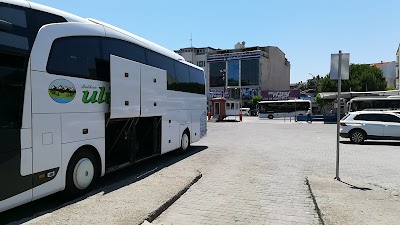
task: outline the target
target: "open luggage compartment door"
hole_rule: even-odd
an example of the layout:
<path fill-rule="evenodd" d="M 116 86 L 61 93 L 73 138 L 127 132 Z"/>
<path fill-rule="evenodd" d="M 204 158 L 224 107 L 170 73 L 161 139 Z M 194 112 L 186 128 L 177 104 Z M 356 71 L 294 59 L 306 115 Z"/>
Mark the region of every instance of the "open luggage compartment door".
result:
<path fill-rule="evenodd" d="M 110 79 L 111 93 L 110 114 L 110 118 L 131 118 L 140 116 L 140 80 L 141 64 L 133 61 L 116 56 L 110 54 Z"/>

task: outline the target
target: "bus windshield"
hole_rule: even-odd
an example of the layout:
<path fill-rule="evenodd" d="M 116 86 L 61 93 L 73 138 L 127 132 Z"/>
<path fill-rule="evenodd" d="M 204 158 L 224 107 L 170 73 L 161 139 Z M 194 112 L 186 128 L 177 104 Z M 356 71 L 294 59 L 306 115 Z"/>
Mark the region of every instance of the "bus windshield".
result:
<path fill-rule="evenodd" d="M 25 86 L 25 82 L 30 51 L 38 31 L 45 24 L 60 22 L 66 22 L 65 18 L 51 14 L 5 3 L 0 3 L 0 97 L 4 107 L 0 107 L 0 129 L 14 129 L 21 128 L 22 122 L 22 115 L 23 101 Z"/>

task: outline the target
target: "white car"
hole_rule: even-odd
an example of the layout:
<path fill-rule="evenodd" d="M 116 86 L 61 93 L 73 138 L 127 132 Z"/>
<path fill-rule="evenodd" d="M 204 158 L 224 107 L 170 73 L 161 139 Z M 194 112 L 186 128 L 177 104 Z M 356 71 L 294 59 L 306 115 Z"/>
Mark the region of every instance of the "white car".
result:
<path fill-rule="evenodd" d="M 243 116 L 249 116 L 250 114 L 250 108 L 240 108 L 240 110 Z"/>
<path fill-rule="evenodd" d="M 381 140 L 400 140 L 400 114 L 395 112 L 387 111 L 359 111 L 355 112 L 352 112 L 346 115 L 340 122 L 340 136 L 344 138 L 350 138 L 350 141 L 354 143 L 361 143 L 368 139 Z"/>

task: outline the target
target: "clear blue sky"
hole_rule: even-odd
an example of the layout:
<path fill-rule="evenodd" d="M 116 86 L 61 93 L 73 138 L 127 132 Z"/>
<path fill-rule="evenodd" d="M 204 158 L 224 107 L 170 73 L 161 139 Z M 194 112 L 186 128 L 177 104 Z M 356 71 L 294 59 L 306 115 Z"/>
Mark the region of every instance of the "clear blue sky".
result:
<path fill-rule="evenodd" d="M 285 1 L 277 0 L 238 1 L 220 0 L 185 1 L 171 0 L 167 1 L 161 0 L 135 0 L 131 1 L 123 0 L 106 1 L 80 0 L 57 1 L 53 0 L 36 0 L 35 2 L 60 9 L 87 18 L 95 18 L 124 29 L 172 50 L 190 46 L 190 37 L 192 32 L 194 47 L 233 48 L 235 43 L 245 41 L 247 47 L 256 46 L 278 46 L 286 55 L 291 64 L 291 83 L 311 78 L 310 73 L 314 75 L 326 75 L 330 69 L 330 54 L 336 53 L 340 50 L 346 53 L 350 53 L 350 63 L 370 63 L 384 61 L 396 61 L 395 56 L 400 40 L 399 12 L 400 6 L 400 0 L 383 0 L 379 1 L 365 0 L 311 0 L 307 1 L 289 0 Z"/>

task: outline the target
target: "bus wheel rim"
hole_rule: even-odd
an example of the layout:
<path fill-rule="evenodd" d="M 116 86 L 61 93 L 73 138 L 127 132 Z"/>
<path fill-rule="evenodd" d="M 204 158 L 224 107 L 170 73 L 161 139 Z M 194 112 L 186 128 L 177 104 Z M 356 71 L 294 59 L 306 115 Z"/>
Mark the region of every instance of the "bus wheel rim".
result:
<path fill-rule="evenodd" d="M 83 189 L 87 188 L 91 183 L 94 177 L 94 166 L 91 160 L 87 158 L 82 158 L 84 159 L 79 160 L 74 169 L 73 178 L 74 183 L 77 188 L 82 190 Z"/>
<path fill-rule="evenodd" d="M 182 137 L 182 149 L 185 150 L 187 149 L 189 142 L 188 136 L 185 132 Z"/>

